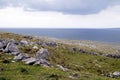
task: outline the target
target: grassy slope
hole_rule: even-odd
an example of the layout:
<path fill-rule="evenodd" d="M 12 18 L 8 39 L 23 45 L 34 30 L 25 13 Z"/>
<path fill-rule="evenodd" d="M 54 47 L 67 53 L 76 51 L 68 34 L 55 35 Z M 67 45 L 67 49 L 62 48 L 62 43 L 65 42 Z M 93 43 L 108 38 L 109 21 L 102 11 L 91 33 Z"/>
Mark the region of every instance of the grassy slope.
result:
<path fill-rule="evenodd" d="M 104 76 L 110 72 L 119 71 L 120 71 L 120 60 L 116 59 L 109 58 L 97 56 L 88 55 L 84 54 L 82 54 L 75 52 L 73 52 L 69 51 L 66 47 L 69 45 L 60 45 L 60 46 L 55 48 L 51 47 L 46 47 L 51 54 L 49 58 L 51 64 L 55 66 L 52 68 L 45 68 L 41 66 L 34 66 L 26 65 L 20 62 L 14 62 L 16 63 L 11 62 L 12 60 L 12 56 L 6 54 L 0 53 L 0 80 L 73 80 L 68 77 L 68 76 L 74 73 L 77 73 L 79 78 L 76 80 L 120 80 L 120 78 L 119 77 L 115 79 L 113 78 L 108 78 Z M 15 40 L 19 40 L 23 39 L 23 36 L 19 35 L 12 34 L 6 33 L 2 33 L 4 34 L 0 34 L 1 37 L 6 39 L 7 38 L 9 39 L 14 38 Z M 30 47 L 20 47 L 21 51 L 26 52 L 28 52 L 28 53 L 29 55 L 34 56 L 34 55 L 36 51 L 33 51 L 32 46 L 28 46 Z M 59 64 L 69 69 L 71 70 L 69 71 L 65 71 L 65 72 L 55 67 L 56 64 Z M 4 63 L 5 60 L 11 61 L 8 63 Z M 28 49 L 32 50 L 29 52 L 28 51 Z M 35 40 L 30 39 L 33 41 Z"/>

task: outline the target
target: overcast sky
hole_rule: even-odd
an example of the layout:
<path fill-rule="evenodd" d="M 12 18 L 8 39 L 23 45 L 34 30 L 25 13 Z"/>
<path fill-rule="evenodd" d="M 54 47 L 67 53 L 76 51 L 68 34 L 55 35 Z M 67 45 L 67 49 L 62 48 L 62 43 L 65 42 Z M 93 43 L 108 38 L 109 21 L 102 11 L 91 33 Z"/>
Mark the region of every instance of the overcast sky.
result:
<path fill-rule="evenodd" d="M 0 27 L 4 28 L 7 27 L 7 28 L 12 27 L 19 27 L 21 28 L 28 27 L 39 28 L 37 27 L 44 28 L 120 28 L 120 0 L 0 0 Z"/>

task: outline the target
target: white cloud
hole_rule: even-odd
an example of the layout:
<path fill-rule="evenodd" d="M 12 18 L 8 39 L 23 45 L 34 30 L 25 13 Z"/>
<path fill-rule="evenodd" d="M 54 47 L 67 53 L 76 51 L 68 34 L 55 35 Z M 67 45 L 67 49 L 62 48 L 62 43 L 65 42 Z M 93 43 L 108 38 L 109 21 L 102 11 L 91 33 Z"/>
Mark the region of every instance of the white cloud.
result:
<path fill-rule="evenodd" d="M 19 27 L 20 28 L 29 27 L 27 28 L 31 27 L 36 28 L 34 27 L 39 28 L 39 27 L 42 28 L 109 28 L 120 27 L 120 6 L 112 6 L 114 7 L 110 7 L 105 10 L 101 11 L 100 13 L 87 15 L 73 15 L 63 14 L 59 12 L 42 11 L 31 12 L 25 11 L 24 12 L 23 8 L 17 7 L 18 8 L 10 7 L 2 9 L 0 9 L 0 27 L 7 28 L 11 27 L 15 28 Z"/>

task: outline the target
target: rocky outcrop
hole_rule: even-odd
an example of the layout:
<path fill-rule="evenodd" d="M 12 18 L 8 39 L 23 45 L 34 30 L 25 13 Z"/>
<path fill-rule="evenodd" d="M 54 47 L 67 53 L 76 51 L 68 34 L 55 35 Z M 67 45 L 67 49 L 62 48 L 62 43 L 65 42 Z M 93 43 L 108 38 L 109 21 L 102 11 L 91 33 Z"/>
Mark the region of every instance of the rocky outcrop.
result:
<path fill-rule="evenodd" d="M 35 57 L 31 57 L 27 54 L 23 53 L 20 52 L 18 48 L 19 45 L 25 46 L 28 45 L 28 42 L 24 40 L 20 40 L 22 41 L 18 42 L 18 45 L 16 45 L 16 41 L 12 40 L 4 40 L 0 39 L 0 51 L 7 53 L 8 53 L 14 56 L 13 60 L 14 58 L 14 61 L 22 61 L 26 64 L 33 65 L 34 64 L 35 65 L 39 65 L 50 66 L 50 63 L 48 61 L 48 57 L 50 53 L 49 53 L 47 49 L 43 48 L 42 48 L 38 51 L 36 53 Z M 36 49 L 37 51 L 38 47 L 34 45 L 33 48 L 34 49 Z"/>

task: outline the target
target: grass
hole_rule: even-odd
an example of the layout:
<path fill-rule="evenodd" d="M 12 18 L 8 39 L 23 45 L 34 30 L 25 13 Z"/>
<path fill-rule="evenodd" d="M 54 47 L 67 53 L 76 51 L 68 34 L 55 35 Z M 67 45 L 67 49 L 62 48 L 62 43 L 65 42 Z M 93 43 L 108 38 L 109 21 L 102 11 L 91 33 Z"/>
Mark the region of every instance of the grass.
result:
<path fill-rule="evenodd" d="M 100 56 L 94 56 L 71 51 L 69 49 L 70 47 L 74 47 L 79 48 L 77 47 L 79 46 L 64 44 L 60 43 L 58 47 L 50 47 L 46 46 L 45 48 L 47 48 L 50 53 L 49 60 L 53 67 L 47 68 L 46 68 L 42 66 L 34 66 L 26 65 L 21 62 L 12 62 L 13 58 L 13 56 L 0 52 L 0 80 L 120 80 L 120 77 L 116 78 L 109 78 L 105 76 L 111 72 L 120 71 L 120 60 L 118 59 L 108 58 Z M 24 37 L 21 35 L 14 34 L 8 33 L 2 33 L 1 35 L 0 33 L 1 38 L 8 39 L 14 39 L 19 41 L 23 39 Z M 37 51 L 37 50 L 32 49 L 33 45 L 31 46 L 19 46 L 19 48 L 21 51 L 21 52 L 29 54 L 30 56 L 34 56 Z M 63 71 L 56 66 L 57 64 L 61 65 L 64 67 L 69 69 L 69 71 Z M 81 47 L 80 45 L 79 49 L 80 48 L 90 51 L 97 51 L 97 49 L 91 49 L 88 47 Z M 75 79 L 70 78 L 73 74 L 77 74 L 77 78 Z M 27 41 L 38 41 L 34 38 L 30 40 Z M 106 50 L 106 51 L 110 48 L 105 48 Z M 40 48 L 41 48 L 41 46 L 37 46 Z M 103 54 L 104 54 L 102 51 L 100 52 Z"/>

